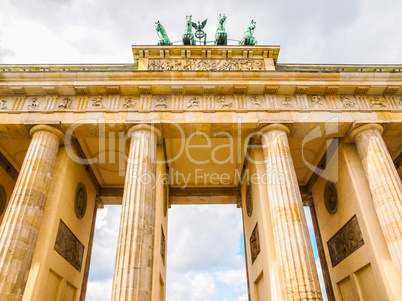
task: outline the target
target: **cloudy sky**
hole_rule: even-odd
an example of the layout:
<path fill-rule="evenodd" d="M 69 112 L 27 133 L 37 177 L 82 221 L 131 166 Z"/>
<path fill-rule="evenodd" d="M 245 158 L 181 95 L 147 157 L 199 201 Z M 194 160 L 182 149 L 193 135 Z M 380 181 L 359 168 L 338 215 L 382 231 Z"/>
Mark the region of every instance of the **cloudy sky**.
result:
<path fill-rule="evenodd" d="M 402 25 L 402 2 L 397 0 L 283 0 L 279 1 L 265 0 L 231 0 L 227 1 L 207 0 L 200 1 L 156 0 L 139 1 L 129 0 L 0 0 L 0 63 L 132 63 L 131 45 L 145 45 L 156 44 L 158 38 L 154 29 L 155 21 L 160 20 L 167 31 L 171 41 L 179 41 L 184 29 L 186 15 L 193 15 L 193 21 L 202 21 L 209 18 L 205 29 L 210 40 L 215 34 L 219 13 L 227 14 L 226 28 L 230 39 L 241 40 L 244 31 L 253 18 L 257 23 L 255 35 L 259 45 L 281 45 L 281 52 L 279 58 L 279 63 L 372 63 L 381 64 L 402 62 L 402 36 L 400 32 Z"/>
<path fill-rule="evenodd" d="M 0 63 L 6 64 L 75 63 L 133 63 L 131 45 L 155 45 L 158 39 L 154 29 L 155 21 L 160 20 L 172 41 L 179 41 L 184 29 L 186 15 L 193 15 L 193 21 L 209 20 L 205 29 L 210 41 L 215 33 L 219 12 L 227 15 L 226 29 L 231 40 L 241 40 L 244 31 L 253 18 L 257 23 L 255 35 L 259 45 L 281 45 L 278 63 L 319 63 L 338 64 L 349 63 L 372 64 L 402 64 L 402 16 L 402 2 L 398 0 L 284 0 L 280 1 L 264 0 L 236 0 L 170 1 L 152 0 L 141 1 L 125 0 L 0 0 Z M 218 207 L 171 207 L 168 234 L 168 301 L 200 301 L 211 300 L 242 301 L 247 299 L 240 210 L 230 206 Z M 110 294 L 120 211 L 120 206 L 109 206 L 99 211 L 87 300 L 110 300 Z M 217 244 L 224 248 L 220 255 L 204 256 Z M 201 245 L 191 239 L 193 236 L 204 240 Z"/>

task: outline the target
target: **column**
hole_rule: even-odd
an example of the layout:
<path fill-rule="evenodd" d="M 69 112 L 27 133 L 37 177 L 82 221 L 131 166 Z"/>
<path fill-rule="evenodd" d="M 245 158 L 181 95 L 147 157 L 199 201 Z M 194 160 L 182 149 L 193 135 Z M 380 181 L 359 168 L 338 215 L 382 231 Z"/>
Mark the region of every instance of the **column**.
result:
<path fill-rule="evenodd" d="M 260 130 L 267 174 L 271 176 L 270 181 L 267 186 L 273 228 L 275 247 L 278 262 L 278 266 L 283 300 L 322 300 L 319 282 L 306 222 L 302 212 L 303 208 L 301 196 L 291 155 L 287 137 L 289 130 L 286 126 L 279 124 L 274 124 L 266 126 Z"/>
<path fill-rule="evenodd" d="M 368 124 L 356 128 L 350 133 L 350 137 L 356 144 L 363 166 L 372 196 L 374 205 L 392 259 L 402 280 L 402 184 L 382 136 L 383 129 L 381 125 L 377 124 Z"/>
<path fill-rule="evenodd" d="M 156 158 L 157 142 L 161 136 L 160 132 L 151 126 L 147 125 L 135 125 L 128 131 L 131 138 L 122 204 L 122 209 L 113 284 L 112 300 L 137 301 L 150 301 L 152 296 L 153 259 L 154 251 L 155 201 L 155 192 L 153 188 L 156 172 Z"/>
<path fill-rule="evenodd" d="M 20 172 L 3 222 L 0 229 L 0 300 L 21 300 L 23 296 L 34 253 L 43 214 L 46 202 L 48 188 L 52 175 L 59 146 L 62 141 L 64 136 L 62 132 L 52 127 L 45 125 L 37 125 L 32 128 L 30 132 L 32 138 Z"/>

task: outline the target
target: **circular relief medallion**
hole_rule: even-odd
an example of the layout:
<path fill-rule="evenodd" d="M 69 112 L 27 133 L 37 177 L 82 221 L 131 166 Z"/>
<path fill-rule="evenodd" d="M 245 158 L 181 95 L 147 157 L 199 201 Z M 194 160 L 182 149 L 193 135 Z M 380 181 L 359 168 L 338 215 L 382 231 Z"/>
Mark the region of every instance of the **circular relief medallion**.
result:
<path fill-rule="evenodd" d="M 334 183 L 329 181 L 328 181 L 325 187 L 324 196 L 324 200 L 325 206 L 327 210 L 330 214 L 335 214 L 338 208 L 338 199 L 336 187 Z"/>
<path fill-rule="evenodd" d="M 1 184 L 0 187 L 0 216 L 3 215 L 4 211 L 5 211 L 7 199 L 6 192 L 3 186 Z"/>
<path fill-rule="evenodd" d="M 74 207 L 77 218 L 81 219 L 85 214 L 87 205 L 87 194 L 86 189 L 83 183 L 79 183 L 77 186 L 75 194 L 75 200 Z"/>
<path fill-rule="evenodd" d="M 246 185 L 246 208 L 247 214 L 250 218 L 251 217 L 253 209 L 252 192 L 252 187 L 250 181 L 248 181 Z"/>

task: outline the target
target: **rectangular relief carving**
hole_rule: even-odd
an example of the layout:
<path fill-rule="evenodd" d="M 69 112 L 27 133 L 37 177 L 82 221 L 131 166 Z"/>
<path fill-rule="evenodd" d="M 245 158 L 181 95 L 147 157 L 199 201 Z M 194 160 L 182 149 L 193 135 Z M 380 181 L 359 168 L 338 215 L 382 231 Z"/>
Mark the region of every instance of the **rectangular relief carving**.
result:
<path fill-rule="evenodd" d="M 251 235 L 250 240 L 250 245 L 252 264 L 253 264 L 261 250 L 260 245 L 259 235 L 258 228 L 258 223 L 257 223 Z"/>
<path fill-rule="evenodd" d="M 356 215 L 354 215 L 331 239 L 327 242 L 332 265 L 334 267 L 362 246 L 364 242 L 360 228 L 358 222 Z"/>
<path fill-rule="evenodd" d="M 148 70 L 159 71 L 227 71 L 234 71 L 265 70 L 265 65 L 264 60 L 240 59 L 217 60 L 215 59 L 176 59 L 172 60 L 164 59 L 149 59 Z"/>
<path fill-rule="evenodd" d="M 82 262 L 84 250 L 84 246 L 67 226 L 61 219 L 60 221 L 58 231 L 54 248 L 55 251 L 74 267 L 77 271 L 81 272 Z"/>

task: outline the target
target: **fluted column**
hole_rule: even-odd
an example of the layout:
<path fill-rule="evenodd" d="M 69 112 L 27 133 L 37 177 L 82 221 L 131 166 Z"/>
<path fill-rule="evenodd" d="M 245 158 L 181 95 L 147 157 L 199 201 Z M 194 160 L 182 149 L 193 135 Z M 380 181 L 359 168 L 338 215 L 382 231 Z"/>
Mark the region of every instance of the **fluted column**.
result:
<path fill-rule="evenodd" d="M 55 128 L 45 125 L 37 125 L 32 128 L 30 132 L 32 138 L 7 209 L 5 217 L 0 229 L 0 300 L 21 300 L 23 296 L 34 253 L 43 214 L 47 197 L 47 192 L 53 171 L 57 152 L 60 144 L 63 140 L 63 133 Z"/>
<path fill-rule="evenodd" d="M 118 301 L 150 301 L 152 294 L 153 260 L 155 216 L 155 191 L 151 188 L 154 184 L 156 169 L 156 158 L 157 142 L 160 138 L 160 132 L 156 129 L 148 125 L 138 125 L 133 127 L 128 131 L 131 138 L 131 142 L 128 159 L 124 190 L 119 234 L 117 251 L 113 283 L 112 300 Z"/>
<path fill-rule="evenodd" d="M 286 126 L 279 124 L 274 124 L 266 126 L 260 130 L 267 174 L 272 175 L 271 182 L 267 184 L 268 194 L 268 199 L 270 206 L 276 252 L 280 277 L 281 288 L 283 300 L 322 300 L 321 292 L 312 249 L 310 241 L 306 222 L 302 210 L 303 206 L 295 171 L 291 155 L 287 137 L 289 130 Z"/>
<path fill-rule="evenodd" d="M 399 275 L 402 280 L 402 184 L 382 136 L 383 129 L 381 125 L 377 124 L 368 124 L 356 128 L 350 133 L 350 138 L 355 141 L 363 166 L 372 196 L 376 212 L 378 217 L 393 261 L 398 270 Z"/>

